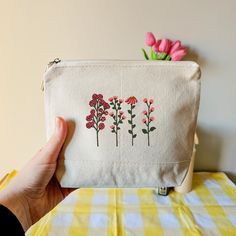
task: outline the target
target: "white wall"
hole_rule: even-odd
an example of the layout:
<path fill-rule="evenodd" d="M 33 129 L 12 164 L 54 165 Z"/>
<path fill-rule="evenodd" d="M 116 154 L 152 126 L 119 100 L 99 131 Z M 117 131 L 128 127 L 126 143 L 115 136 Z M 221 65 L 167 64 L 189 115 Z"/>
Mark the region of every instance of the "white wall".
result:
<path fill-rule="evenodd" d="M 140 48 L 144 46 L 145 31 L 152 31 L 160 37 L 168 37 L 172 39 L 179 39 L 192 49 L 187 59 L 194 60 L 200 64 L 202 69 L 202 93 L 198 132 L 201 142 L 198 152 L 196 163 L 196 170 L 218 170 L 227 172 L 236 181 L 236 83 L 235 78 L 236 30 L 235 26 L 236 18 L 236 1 L 232 0 L 219 1 L 209 0 L 174 0 L 170 1 L 150 0 L 143 1 L 133 0 L 120 1 L 110 0 L 89 1 L 75 0 L 66 1 L 58 0 L 42 1 L 18 0 L 5 1 L 1 0 L 0 17 L 0 61 L 1 65 L 0 76 L 0 146 L 1 150 L 0 165 L 0 174 L 15 168 L 19 169 L 44 143 L 45 139 L 43 96 L 40 90 L 40 82 L 43 72 L 48 61 L 57 57 L 65 59 L 100 59 L 142 59 Z"/>

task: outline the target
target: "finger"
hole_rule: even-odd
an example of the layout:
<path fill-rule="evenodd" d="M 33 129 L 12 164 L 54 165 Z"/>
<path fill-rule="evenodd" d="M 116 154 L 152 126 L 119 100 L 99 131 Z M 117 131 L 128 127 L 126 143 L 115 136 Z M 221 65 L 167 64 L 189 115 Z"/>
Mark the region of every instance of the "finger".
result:
<path fill-rule="evenodd" d="M 41 156 L 40 159 L 42 161 L 48 163 L 55 163 L 58 157 L 60 151 L 64 143 L 67 133 L 67 125 L 64 119 L 60 117 L 56 117 L 55 122 L 55 127 L 53 135 L 51 137 L 44 147 L 42 149 L 39 154 Z"/>

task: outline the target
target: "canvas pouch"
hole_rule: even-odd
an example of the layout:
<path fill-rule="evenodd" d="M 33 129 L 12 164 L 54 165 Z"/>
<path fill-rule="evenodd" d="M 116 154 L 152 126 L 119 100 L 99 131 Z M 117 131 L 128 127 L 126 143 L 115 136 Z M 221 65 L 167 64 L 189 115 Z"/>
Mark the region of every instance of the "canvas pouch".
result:
<path fill-rule="evenodd" d="M 200 96 L 200 68 L 195 62 L 187 61 L 174 62 L 170 61 L 130 61 L 108 60 L 78 60 L 74 61 L 57 59 L 50 63 L 44 75 L 43 81 L 45 104 L 46 131 L 48 140 L 54 129 L 55 116 L 61 116 L 66 120 L 68 127 L 68 134 L 64 145 L 59 155 L 56 176 L 62 187 L 156 187 L 163 186 L 168 187 L 181 185 L 185 177 L 190 163 L 193 150 L 195 132 Z"/>

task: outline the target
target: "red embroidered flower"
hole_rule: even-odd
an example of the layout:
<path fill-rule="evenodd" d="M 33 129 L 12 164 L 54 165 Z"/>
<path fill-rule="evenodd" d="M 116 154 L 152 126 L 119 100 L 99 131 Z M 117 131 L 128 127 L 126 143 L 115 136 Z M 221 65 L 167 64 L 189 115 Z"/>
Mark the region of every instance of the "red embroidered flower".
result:
<path fill-rule="evenodd" d="M 104 129 L 105 127 L 104 123 L 100 123 L 98 127 L 99 127 L 100 130 Z"/>
<path fill-rule="evenodd" d="M 87 124 L 86 122 L 86 127 L 89 129 L 93 127 L 94 123 L 95 122 L 88 122 Z"/>
<path fill-rule="evenodd" d="M 106 119 L 107 118 L 103 116 L 102 118 L 101 116 L 101 120 L 103 123 Z"/>
<path fill-rule="evenodd" d="M 90 113 L 87 117 L 86 115 L 86 121 L 89 121 L 85 124 L 88 129 L 93 128 L 95 129 L 96 133 L 97 146 L 99 146 L 99 135 L 98 137 L 99 132 L 105 128 L 105 124 L 104 123 L 106 119 L 105 116 L 109 114 L 108 113 L 107 109 L 111 108 L 110 107 L 110 105 L 103 99 L 103 95 L 101 94 L 95 94 L 95 92 L 92 96 L 92 99 L 89 101 L 89 105 L 93 108 L 91 110 L 90 108 Z"/>
<path fill-rule="evenodd" d="M 129 104 L 133 105 L 137 103 L 138 101 L 136 97 L 132 96 L 129 97 L 129 98 L 124 101 L 128 104 Z"/>

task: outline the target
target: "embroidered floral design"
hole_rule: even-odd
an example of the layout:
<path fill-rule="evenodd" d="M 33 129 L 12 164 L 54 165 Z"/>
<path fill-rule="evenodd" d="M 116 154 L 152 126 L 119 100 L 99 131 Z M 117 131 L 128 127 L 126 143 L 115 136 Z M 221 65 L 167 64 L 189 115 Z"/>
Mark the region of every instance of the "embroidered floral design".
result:
<path fill-rule="evenodd" d="M 146 105 L 147 106 L 147 110 L 144 110 L 143 113 L 145 117 L 145 118 L 142 119 L 143 124 L 147 125 L 146 126 L 146 128 L 141 131 L 145 134 L 147 134 L 148 144 L 149 147 L 150 145 L 150 132 L 152 132 L 157 128 L 153 126 L 151 128 L 150 126 L 151 122 L 153 122 L 155 118 L 153 117 L 155 116 L 151 116 L 151 113 L 154 112 L 154 107 L 151 107 L 151 106 L 154 102 L 153 98 L 152 100 L 151 98 L 148 102 L 148 99 L 146 98 L 144 98 L 143 101 Z"/>
<path fill-rule="evenodd" d="M 121 104 L 123 103 L 123 99 L 119 99 L 118 96 L 114 96 L 110 98 L 109 99 L 110 105 L 113 111 L 108 114 L 113 118 L 113 124 L 109 127 L 111 128 L 111 132 L 115 134 L 116 138 L 116 146 L 118 146 L 118 133 L 120 129 L 120 125 L 123 124 L 123 120 L 127 118 L 126 117 L 121 109 Z"/>
<path fill-rule="evenodd" d="M 97 148 L 99 145 L 99 132 L 105 128 L 105 122 L 107 114 L 108 116 L 108 111 L 107 111 L 110 107 L 110 106 L 105 100 L 104 102 L 103 95 L 101 94 L 93 94 L 89 104 L 91 108 L 90 113 L 87 117 L 86 115 L 86 122 L 87 120 L 86 127 L 89 129 L 94 128 L 96 132 L 96 136 Z"/>
<path fill-rule="evenodd" d="M 133 110 L 135 107 L 135 105 L 138 101 L 136 97 L 132 96 L 131 96 L 125 100 L 126 103 L 130 105 L 130 109 L 128 109 L 128 113 L 130 114 L 130 120 L 129 118 L 128 122 L 131 126 L 131 129 L 128 130 L 128 133 L 132 135 L 131 136 L 132 147 L 134 143 L 134 138 L 138 137 L 136 136 L 138 135 L 133 133 L 135 132 L 133 131 L 136 126 L 137 125 L 133 123 L 133 119 L 134 119 L 136 115 L 134 113 L 133 115 Z"/>

